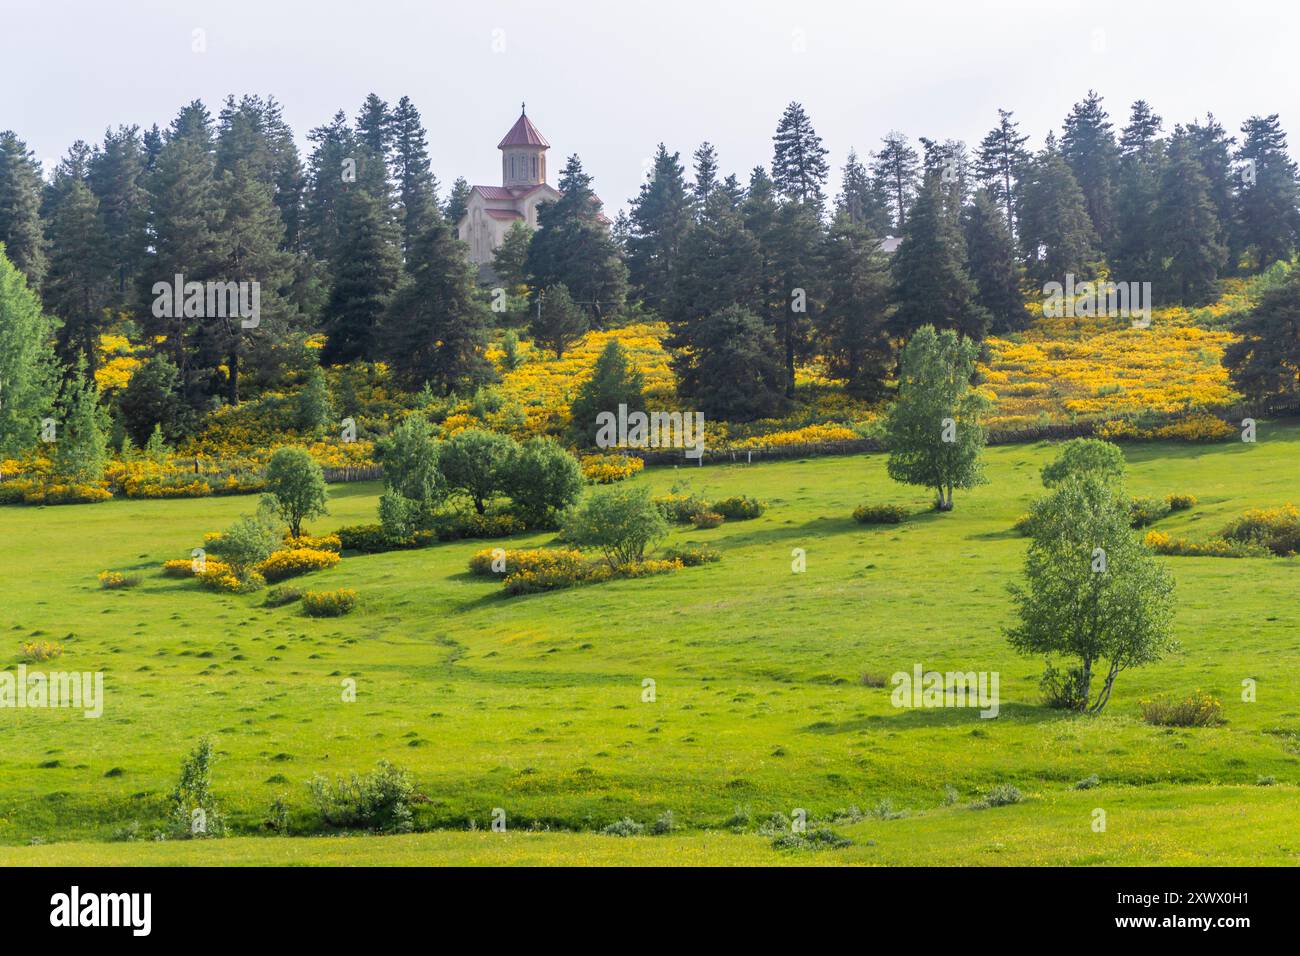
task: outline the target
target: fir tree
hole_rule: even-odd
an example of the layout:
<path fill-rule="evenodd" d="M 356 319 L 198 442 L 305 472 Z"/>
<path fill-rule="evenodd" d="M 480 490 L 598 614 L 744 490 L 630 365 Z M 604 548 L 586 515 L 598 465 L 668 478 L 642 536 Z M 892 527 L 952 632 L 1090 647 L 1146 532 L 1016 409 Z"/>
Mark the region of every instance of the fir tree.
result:
<path fill-rule="evenodd" d="M 1169 161 L 1160 182 L 1159 199 L 1153 215 L 1152 243 L 1156 257 L 1165 263 L 1163 290 L 1181 303 L 1195 306 L 1209 302 L 1216 295 L 1218 274 L 1226 260 L 1227 250 L 1223 243 L 1215 207 L 1193 143 L 1180 129 L 1174 136 L 1169 153 Z"/>
<path fill-rule="evenodd" d="M 1019 125 L 1012 118 L 1014 114 L 1008 110 L 998 109 L 999 124 L 985 136 L 976 152 L 974 167 L 975 176 L 988 190 L 993 200 L 1001 205 L 1009 231 L 1014 237 L 1015 231 L 1014 211 L 1017 198 L 1017 188 L 1024 168 L 1031 156 L 1024 146 L 1029 137 L 1019 133 Z"/>
<path fill-rule="evenodd" d="M 852 222 L 879 236 L 883 236 L 891 227 L 886 197 L 881 194 L 866 168 L 859 159 L 855 151 L 850 150 L 841 177 L 841 192 L 836 201 L 836 214 L 847 214 Z"/>
<path fill-rule="evenodd" d="M 66 159 L 56 172 L 47 211 L 47 228 L 51 245 L 49 271 L 45 281 L 44 299 L 49 310 L 62 321 L 56 338 L 59 360 L 70 367 L 82 359 L 93 374 L 97 359 L 97 344 L 106 323 L 106 312 L 112 291 L 112 263 L 107 233 L 100 217 L 98 201 L 83 179 L 83 171 Z"/>
<path fill-rule="evenodd" d="M 470 184 L 462 177 L 458 177 L 453 183 L 448 197 L 445 214 L 448 221 L 455 229 L 459 224 L 460 220 L 465 215 L 471 190 Z"/>
<path fill-rule="evenodd" d="M 1157 235 L 1153 230 L 1156 202 L 1165 159 L 1165 144 L 1159 137 L 1162 121 L 1144 100 L 1133 103 L 1130 121 L 1121 134 L 1115 218 L 1117 225 L 1115 241 L 1110 256 L 1111 273 L 1122 281 L 1150 281 L 1157 270 L 1155 251 Z"/>
<path fill-rule="evenodd" d="M 802 105 L 792 101 L 783 113 L 774 136 L 774 155 L 772 165 L 772 180 L 782 194 L 814 207 L 820 215 L 824 201 L 824 188 L 829 172 L 825 149 Z"/>
<path fill-rule="evenodd" d="M 58 424 L 53 462 L 53 472 L 60 481 L 70 484 L 92 484 L 101 480 L 107 460 L 107 441 L 104 415 L 99 406 L 99 391 L 92 377 L 88 375 L 84 361 L 80 361 L 65 384 L 60 397 L 57 418 Z"/>
<path fill-rule="evenodd" d="M 715 147 L 707 141 L 699 146 L 693 155 L 694 182 L 691 191 L 698 209 L 702 209 L 717 185 L 718 161 Z M 656 162 L 656 173 L 658 164 L 658 156 Z M 662 142 L 659 149 L 664 149 Z"/>
<path fill-rule="evenodd" d="M 1254 265 L 1261 270 L 1276 262 L 1290 259 L 1295 249 L 1300 228 L 1300 188 L 1297 184 L 1297 165 L 1288 157 L 1286 137 L 1276 113 L 1266 117 L 1252 116 L 1242 126 L 1243 139 L 1235 157 L 1242 166 L 1238 203 L 1239 246 L 1253 252 Z"/>
<path fill-rule="evenodd" d="M 589 326 L 587 314 L 574 303 L 566 286 L 561 282 L 543 289 L 530 330 L 533 337 L 538 346 L 552 350 L 558 359 L 585 334 Z"/>
<path fill-rule="evenodd" d="M 677 152 L 670 154 L 661 142 L 656 153 L 650 178 L 640 186 L 640 194 L 632 201 L 629 219 L 629 234 L 626 241 L 628 276 L 633 293 L 651 308 L 661 308 L 671 294 L 681 262 L 681 246 L 692 224 L 692 201 Z M 697 196 L 700 185 L 697 174 Z"/>
<path fill-rule="evenodd" d="M 1064 283 L 1067 274 L 1089 279 L 1094 275 L 1097 256 L 1095 235 L 1082 192 L 1069 167 L 1051 140 L 1045 148 L 1025 169 L 1017 215 L 1020 242 L 1027 277 L 1035 286 L 1054 281 Z"/>
<path fill-rule="evenodd" d="M 916 194 L 920 171 L 920 160 L 915 150 L 909 146 L 906 137 L 898 132 L 891 131 L 883 140 L 882 149 L 875 154 L 870 169 L 880 194 L 890 196 L 891 227 L 894 235 L 902 235 L 911 204 Z"/>
<path fill-rule="evenodd" d="M 405 255 L 409 255 L 414 240 L 430 228 L 434 219 L 442 215 L 438 205 L 438 183 L 430 168 L 426 135 L 419 112 L 408 97 L 403 96 L 392 116 L 393 144 L 392 174 L 397 184 L 400 220 L 403 238 L 402 247 Z"/>
<path fill-rule="evenodd" d="M 976 193 L 973 202 L 963 211 L 962 224 L 969 272 L 976 285 L 975 302 L 989 313 L 990 319 L 989 332 L 1001 335 L 1027 328 L 1031 320 L 1020 289 L 1020 271 L 1013 242 L 995 194 L 992 190 L 982 189 Z"/>
<path fill-rule="evenodd" d="M 0 132 L 0 243 L 4 244 L 10 261 L 26 275 L 28 283 L 33 290 L 40 291 L 46 268 L 45 244 L 40 213 L 42 182 L 40 166 L 27 146 L 11 131 Z"/>
<path fill-rule="evenodd" d="M 841 210 L 833 222 L 824 242 L 822 260 L 826 277 L 825 303 L 816 316 L 819 350 L 826 358 L 830 374 L 843 380 L 852 394 L 875 399 L 881 395 L 885 379 L 892 370 L 893 358 L 888 323 L 888 312 L 891 290 L 888 261 L 880 248 L 878 238 L 854 219 L 848 210 Z"/>
<path fill-rule="evenodd" d="M 398 232 L 382 202 L 371 190 L 354 186 L 346 192 L 340 205 L 339 242 L 332 263 L 333 282 L 323 318 L 328 340 L 322 354 L 322 364 L 339 364 L 373 357 L 375 353 L 375 330 L 397 285 L 401 270 Z"/>
<path fill-rule="evenodd" d="M 679 386 L 681 391 L 697 403 L 700 410 L 710 419 L 726 421 L 746 421 L 775 415 L 783 408 L 784 374 L 777 356 L 778 349 L 770 329 L 758 316 L 737 304 L 704 316 L 693 326 L 691 351 L 682 355 L 679 367 Z"/>
<path fill-rule="evenodd" d="M 1300 269 L 1292 269 L 1285 279 L 1265 292 L 1247 316 L 1233 330 L 1240 338 L 1225 349 L 1223 362 L 1229 370 L 1233 386 L 1255 401 L 1266 402 L 1278 399 L 1293 399 L 1300 395 Z"/>
<path fill-rule="evenodd" d="M 112 305 L 121 308 L 133 303 L 140 272 L 147 256 L 145 170 L 145 154 L 138 127 L 119 126 L 116 131 L 107 131 L 101 148 L 89 160 L 87 181 L 98 203 L 105 233 L 107 254 L 111 264 L 112 286 Z"/>
<path fill-rule="evenodd" d="M 1107 250 L 1113 246 L 1116 225 L 1114 208 L 1118 154 L 1112 127 L 1099 95 L 1090 90 L 1086 98 L 1074 106 L 1065 121 L 1061 145 L 1061 154 L 1070 168 L 1084 198 L 1085 206 L 1101 248 Z"/>
<path fill-rule="evenodd" d="M 631 361 L 626 350 L 617 339 L 611 339 L 597 358 L 592 375 L 580 387 L 570 409 L 570 437 L 581 447 L 595 447 L 598 415 L 603 412 L 618 414 L 620 405 L 626 406 L 628 412 L 645 411 L 644 382 L 642 373 Z"/>

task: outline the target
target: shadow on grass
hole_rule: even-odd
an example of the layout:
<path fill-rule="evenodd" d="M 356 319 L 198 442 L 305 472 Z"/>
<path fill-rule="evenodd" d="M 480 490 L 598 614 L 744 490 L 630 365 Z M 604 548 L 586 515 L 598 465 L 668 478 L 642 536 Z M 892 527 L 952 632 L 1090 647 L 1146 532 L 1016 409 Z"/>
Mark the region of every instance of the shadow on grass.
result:
<path fill-rule="evenodd" d="M 830 735 L 866 730 L 901 731 L 940 727 L 966 727 L 972 730 L 992 727 L 1000 720 L 1008 720 L 1018 724 L 1033 724 L 1057 721 L 1074 715 L 1040 706 L 1012 703 L 1002 703 L 997 718 L 981 718 L 979 707 L 900 708 L 892 715 L 874 715 L 843 722 L 820 721 L 802 728 L 804 732 Z"/>

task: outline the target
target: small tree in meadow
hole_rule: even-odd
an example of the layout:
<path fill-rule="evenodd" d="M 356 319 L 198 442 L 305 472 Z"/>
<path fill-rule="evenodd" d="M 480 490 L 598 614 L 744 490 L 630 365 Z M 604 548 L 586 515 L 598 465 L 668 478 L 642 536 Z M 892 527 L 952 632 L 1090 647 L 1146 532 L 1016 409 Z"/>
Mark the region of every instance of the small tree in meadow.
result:
<path fill-rule="evenodd" d="M 179 779 L 170 796 L 171 805 L 168 820 L 170 836 L 185 838 L 219 837 L 224 834 L 225 824 L 211 790 L 211 771 L 215 758 L 215 750 L 210 738 L 203 738 L 192 752 L 183 760 Z"/>
<path fill-rule="evenodd" d="M 890 451 L 887 468 L 892 479 L 935 489 L 937 510 L 952 510 L 954 488 L 969 488 L 985 482 L 979 460 L 987 437 L 980 419 L 988 401 L 970 386 L 979 349 L 973 341 L 959 337 L 954 330 L 937 331 L 927 324 L 916 331 L 902 351 L 898 397 L 888 411 L 885 430 Z"/>
<path fill-rule="evenodd" d="M 1034 505 L 1030 524 L 1032 539 L 1025 561 L 1025 586 L 1010 586 L 1020 622 L 1006 632 L 1011 645 L 1024 654 L 1063 655 L 1079 661 L 1056 687 L 1061 705 L 1098 713 L 1109 700 L 1118 673 L 1156 660 L 1171 646 L 1173 579 L 1132 532 L 1127 504 L 1116 490 L 1096 475 L 1065 479 L 1055 492 Z"/>
<path fill-rule="evenodd" d="M 99 392 L 97 385 L 86 373 L 85 363 L 83 358 L 78 364 L 74 375 L 65 386 L 60 405 L 61 420 L 57 432 L 53 465 L 56 476 L 65 482 L 89 484 L 101 480 L 107 460 L 107 437 L 104 425 L 104 415 L 98 404 Z"/>
<path fill-rule="evenodd" d="M 256 566 L 268 558 L 279 544 L 279 535 L 269 513 L 269 508 L 264 507 L 256 516 L 244 515 L 222 533 L 221 537 L 209 546 L 209 550 L 220 557 L 240 582 L 247 584 L 251 580 L 260 588 L 262 581 L 252 574 Z"/>
<path fill-rule="evenodd" d="M 562 358 L 564 352 L 581 338 L 589 326 L 587 314 L 574 303 L 567 288 L 562 282 L 546 288 L 531 324 L 531 332 L 538 346 L 554 351 L 557 359 Z"/>
<path fill-rule="evenodd" d="M 566 537 L 578 545 L 594 547 L 601 551 L 610 565 L 617 569 L 642 560 L 647 549 L 652 547 L 668 533 L 668 524 L 645 486 L 625 486 L 594 494 L 573 514 L 565 528 Z"/>
<path fill-rule="evenodd" d="M 380 501 L 380 519 L 389 537 L 404 538 L 416 530 L 429 527 L 436 509 L 446 497 L 447 485 L 439 467 L 439 454 L 429 422 L 422 415 L 411 415 L 380 443 L 384 474 L 385 491 Z"/>
<path fill-rule="evenodd" d="M 553 526 L 557 516 L 575 503 L 581 495 L 584 479 L 579 462 L 554 439 L 548 436 L 536 436 L 523 443 L 513 458 L 508 473 L 506 491 L 519 514 L 530 528 Z"/>
<path fill-rule="evenodd" d="M 505 492 L 508 477 L 518 445 L 507 436 L 479 429 L 467 429 L 455 434 L 441 445 L 439 455 L 441 470 L 449 488 L 463 493 L 469 498 L 478 514 L 485 514 L 488 502 L 497 495 Z"/>
<path fill-rule="evenodd" d="M 1091 475 L 1106 483 L 1117 487 L 1122 484 L 1126 471 L 1126 463 L 1123 453 L 1118 446 L 1104 440 L 1091 438 L 1075 438 L 1063 444 L 1056 459 L 1042 469 L 1042 483 L 1049 488 L 1054 488 L 1069 478 Z"/>
<path fill-rule="evenodd" d="M 283 447 L 276 450 L 266 468 L 267 504 L 288 524 L 290 535 L 295 538 L 300 536 L 303 520 L 327 514 L 326 500 L 327 490 L 321 468 L 303 448 Z"/>
<path fill-rule="evenodd" d="M 597 428 L 596 418 L 602 411 L 617 414 L 620 403 L 626 405 L 629 412 L 645 410 L 643 374 L 630 362 L 626 349 L 615 339 L 611 339 L 596 360 L 592 376 L 581 385 L 571 407 L 570 435 L 582 447 L 594 447 Z"/>
<path fill-rule="evenodd" d="M 327 381 L 323 370 L 318 367 L 312 367 L 306 382 L 296 397 L 295 424 L 299 431 L 305 434 L 316 434 L 329 423 L 333 416 L 333 406 Z"/>

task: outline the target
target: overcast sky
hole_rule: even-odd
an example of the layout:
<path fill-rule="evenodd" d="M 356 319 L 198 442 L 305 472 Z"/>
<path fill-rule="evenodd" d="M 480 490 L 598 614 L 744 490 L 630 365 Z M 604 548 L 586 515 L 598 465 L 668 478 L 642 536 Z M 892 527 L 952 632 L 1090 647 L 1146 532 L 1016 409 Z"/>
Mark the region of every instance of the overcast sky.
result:
<path fill-rule="evenodd" d="M 1102 93 L 1118 129 L 1134 99 L 1147 98 L 1170 127 L 1212 112 L 1234 133 L 1248 115 L 1278 112 L 1300 154 L 1300 60 L 1295 51 L 1300 5 L 1293 2 L 1088 2 L 1064 0 L 837 2 L 833 1 L 610 0 L 551 2 L 384 0 L 0 0 L 0 129 L 13 128 L 42 159 L 58 159 L 77 138 L 98 142 L 108 124 L 165 125 L 184 103 L 199 97 L 215 114 L 227 93 L 275 94 L 306 153 L 306 132 L 342 108 L 351 118 L 371 90 L 392 103 L 409 94 L 426 120 L 433 167 L 445 190 L 457 175 L 486 184 L 500 183 L 498 143 L 527 99 L 529 115 L 551 142 L 552 184 L 566 155 L 578 152 L 612 214 L 635 193 L 658 141 L 688 156 L 706 138 L 716 144 L 724 173 L 770 162 L 772 130 L 789 100 L 804 103 L 838 170 L 851 146 L 866 154 L 888 130 L 975 143 L 995 123 L 997 107 L 1013 108 L 1035 145 L 1091 87 Z M 196 30 L 207 49 L 196 53 Z"/>

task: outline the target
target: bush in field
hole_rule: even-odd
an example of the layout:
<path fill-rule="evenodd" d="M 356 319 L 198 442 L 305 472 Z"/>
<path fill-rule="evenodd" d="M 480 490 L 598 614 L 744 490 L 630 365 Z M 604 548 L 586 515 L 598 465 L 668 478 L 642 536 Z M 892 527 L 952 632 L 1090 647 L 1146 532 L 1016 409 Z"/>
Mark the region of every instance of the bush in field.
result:
<path fill-rule="evenodd" d="M 1269 557 L 1271 553 L 1268 548 L 1260 544 L 1249 542 L 1231 541 L 1220 538 L 1213 538 L 1203 541 L 1194 541 L 1182 538 L 1174 538 L 1164 532 L 1148 531 L 1144 538 L 1145 545 L 1157 554 L 1175 556 L 1245 558 L 1246 557 Z"/>
<path fill-rule="evenodd" d="M 1119 672 L 1157 660 L 1172 644 L 1173 582 L 1168 572 L 1132 534 L 1127 509 L 1110 485 L 1094 476 L 1067 479 L 1053 494 L 1035 503 L 1031 525 L 1032 539 L 1025 558 L 1025 587 L 1010 587 L 1020 622 L 1006 632 L 1012 646 L 1023 654 L 1064 655 L 1079 659 L 1077 678 L 1072 676 L 1071 702 L 1098 713 L 1108 701 Z M 1103 685 L 1093 698 L 1094 670 Z"/>
<path fill-rule="evenodd" d="M 652 547 L 668 533 L 668 524 L 652 500 L 646 487 L 621 487 L 594 494 L 572 515 L 565 528 L 566 538 L 576 544 L 594 547 L 602 551 L 611 567 L 617 568 L 641 560 L 647 548 Z"/>
<path fill-rule="evenodd" d="M 270 590 L 264 599 L 263 606 L 273 608 L 281 607 L 301 599 L 303 593 L 300 589 L 293 587 L 278 587 Z"/>
<path fill-rule="evenodd" d="M 208 551 L 219 556 L 230 571 L 240 582 L 249 582 L 257 567 L 275 551 L 281 539 L 276 529 L 263 512 L 255 516 L 242 516 L 218 537 L 207 542 Z"/>
<path fill-rule="evenodd" d="M 722 553 L 715 548 L 708 545 L 690 545 L 684 548 L 671 548 L 662 553 L 665 560 L 674 561 L 680 561 L 683 566 L 690 567 L 721 561 Z"/>
<path fill-rule="evenodd" d="M 767 504 L 757 499 L 744 496 L 734 496 L 714 502 L 710 510 L 731 521 L 751 520 L 759 517 L 765 512 Z"/>
<path fill-rule="evenodd" d="M 1222 537 L 1230 541 L 1246 544 L 1262 546 L 1278 556 L 1286 556 L 1300 551 L 1300 511 L 1292 503 L 1280 508 L 1250 510 L 1231 522 L 1222 532 Z"/>
<path fill-rule="evenodd" d="M 355 608 L 358 593 L 353 589 L 341 588 L 333 591 L 323 592 L 306 591 L 302 596 L 303 611 L 310 617 L 333 617 L 345 615 Z"/>
<path fill-rule="evenodd" d="M 601 832 L 606 835 L 619 836 L 623 837 L 640 835 L 644 833 L 645 829 L 644 825 L 628 817 L 626 817 L 604 827 Z"/>
<path fill-rule="evenodd" d="M 303 520 L 326 514 L 326 486 L 321 468 L 303 448 L 283 447 L 276 450 L 269 461 L 266 471 L 267 503 L 288 525 L 290 537 L 299 537 Z"/>
<path fill-rule="evenodd" d="M 1130 524 L 1134 528 L 1140 528 L 1145 527 L 1167 516 L 1170 511 L 1170 505 L 1166 500 L 1153 498 L 1143 498 L 1139 499 L 1132 499 L 1129 503 Z"/>
<path fill-rule="evenodd" d="M 578 501 L 584 486 L 584 478 L 578 460 L 552 438 L 538 435 L 523 443 L 509 463 L 505 474 L 504 491 L 511 498 L 514 508 L 530 529 L 555 526 L 558 516 Z"/>
<path fill-rule="evenodd" d="M 1084 685 L 1082 669 L 1077 667 L 1071 667 L 1062 672 L 1049 663 L 1040 679 L 1040 688 L 1044 704 L 1054 709 L 1083 710 L 1088 703 L 1087 691 Z"/>
<path fill-rule="evenodd" d="M 257 570 L 267 582 L 275 583 L 296 576 L 331 567 L 339 563 L 340 557 L 336 552 L 305 548 L 278 550 L 257 566 Z"/>
<path fill-rule="evenodd" d="M 353 773 L 347 778 L 338 778 L 332 783 L 321 775 L 314 776 L 309 786 L 313 801 L 326 826 L 343 829 L 364 829 L 381 833 L 404 833 L 413 831 L 413 808 L 417 795 L 410 773 L 381 760 L 374 771 L 360 775 Z"/>
<path fill-rule="evenodd" d="M 1140 701 L 1139 706 L 1142 719 L 1148 723 L 1162 726 L 1195 727 L 1214 726 L 1224 722 L 1222 705 L 1219 700 L 1198 690 L 1194 694 L 1182 699 L 1163 696 Z"/>
<path fill-rule="evenodd" d="M 724 517 L 720 513 L 709 511 L 702 511 L 696 513 L 692 518 L 692 523 L 695 528 L 701 530 L 706 530 L 716 528 L 720 526 L 724 523 Z"/>
<path fill-rule="evenodd" d="M 506 576 L 520 572 L 565 571 L 577 574 L 584 566 L 584 559 L 579 551 L 571 549 L 540 548 L 526 550 L 504 549 L 484 549 L 477 552 L 470 559 L 469 572 L 477 576 Z"/>
<path fill-rule="evenodd" d="M 385 534 L 394 539 L 401 539 L 430 526 L 436 509 L 446 497 L 447 484 L 440 470 L 438 447 L 433 439 L 431 426 L 423 416 L 414 415 L 408 417 L 379 444 L 384 470 L 385 490 L 380 503 L 380 518 Z"/>
<path fill-rule="evenodd" d="M 987 793 L 983 800 L 971 805 L 976 809 L 1005 806 L 1020 803 L 1023 798 L 1022 793 L 1015 786 L 1007 784 L 999 784 Z"/>
<path fill-rule="evenodd" d="M 104 589 L 120 589 L 131 588 L 139 585 L 141 581 L 140 575 L 129 575 L 119 572 L 108 570 L 101 572 L 98 576 L 100 587 Z"/>
<path fill-rule="evenodd" d="M 656 505 L 668 521 L 677 524 L 686 524 L 691 522 L 696 514 L 710 510 L 709 504 L 705 499 L 693 494 L 674 493 L 653 499 Z"/>
<path fill-rule="evenodd" d="M 854 845 L 852 840 L 839 834 L 827 827 L 820 827 L 803 833 L 789 832 L 776 837 L 772 842 L 772 848 L 780 850 L 806 850 L 838 849 Z"/>
<path fill-rule="evenodd" d="M 1197 503 L 1197 499 L 1194 495 L 1173 493 L 1166 496 L 1165 501 L 1171 511 L 1177 511 L 1188 510 L 1194 507 Z"/>
<path fill-rule="evenodd" d="M 222 836 L 225 830 L 224 821 L 211 790 L 211 769 L 215 759 L 215 751 L 210 738 L 203 738 L 194 750 L 183 760 L 179 779 L 170 796 L 170 809 L 167 821 L 169 835 L 176 838 L 197 838 Z"/>
<path fill-rule="evenodd" d="M 479 429 L 467 429 L 455 434 L 440 446 L 439 459 L 442 474 L 449 488 L 468 497 L 479 515 L 485 514 L 489 500 L 506 491 L 508 479 L 518 445 L 507 436 Z"/>
<path fill-rule="evenodd" d="M 879 505 L 860 505 L 853 511 L 853 519 L 860 524 L 892 524 L 901 523 L 911 514 L 907 508 L 896 505 L 881 504 Z"/>
<path fill-rule="evenodd" d="M 1126 473 L 1126 463 L 1122 450 L 1114 443 L 1094 438 L 1076 438 L 1065 442 L 1055 460 L 1042 469 L 1041 475 L 1044 486 L 1054 488 L 1070 476 L 1093 475 L 1103 482 L 1117 486 L 1122 484 Z"/>

